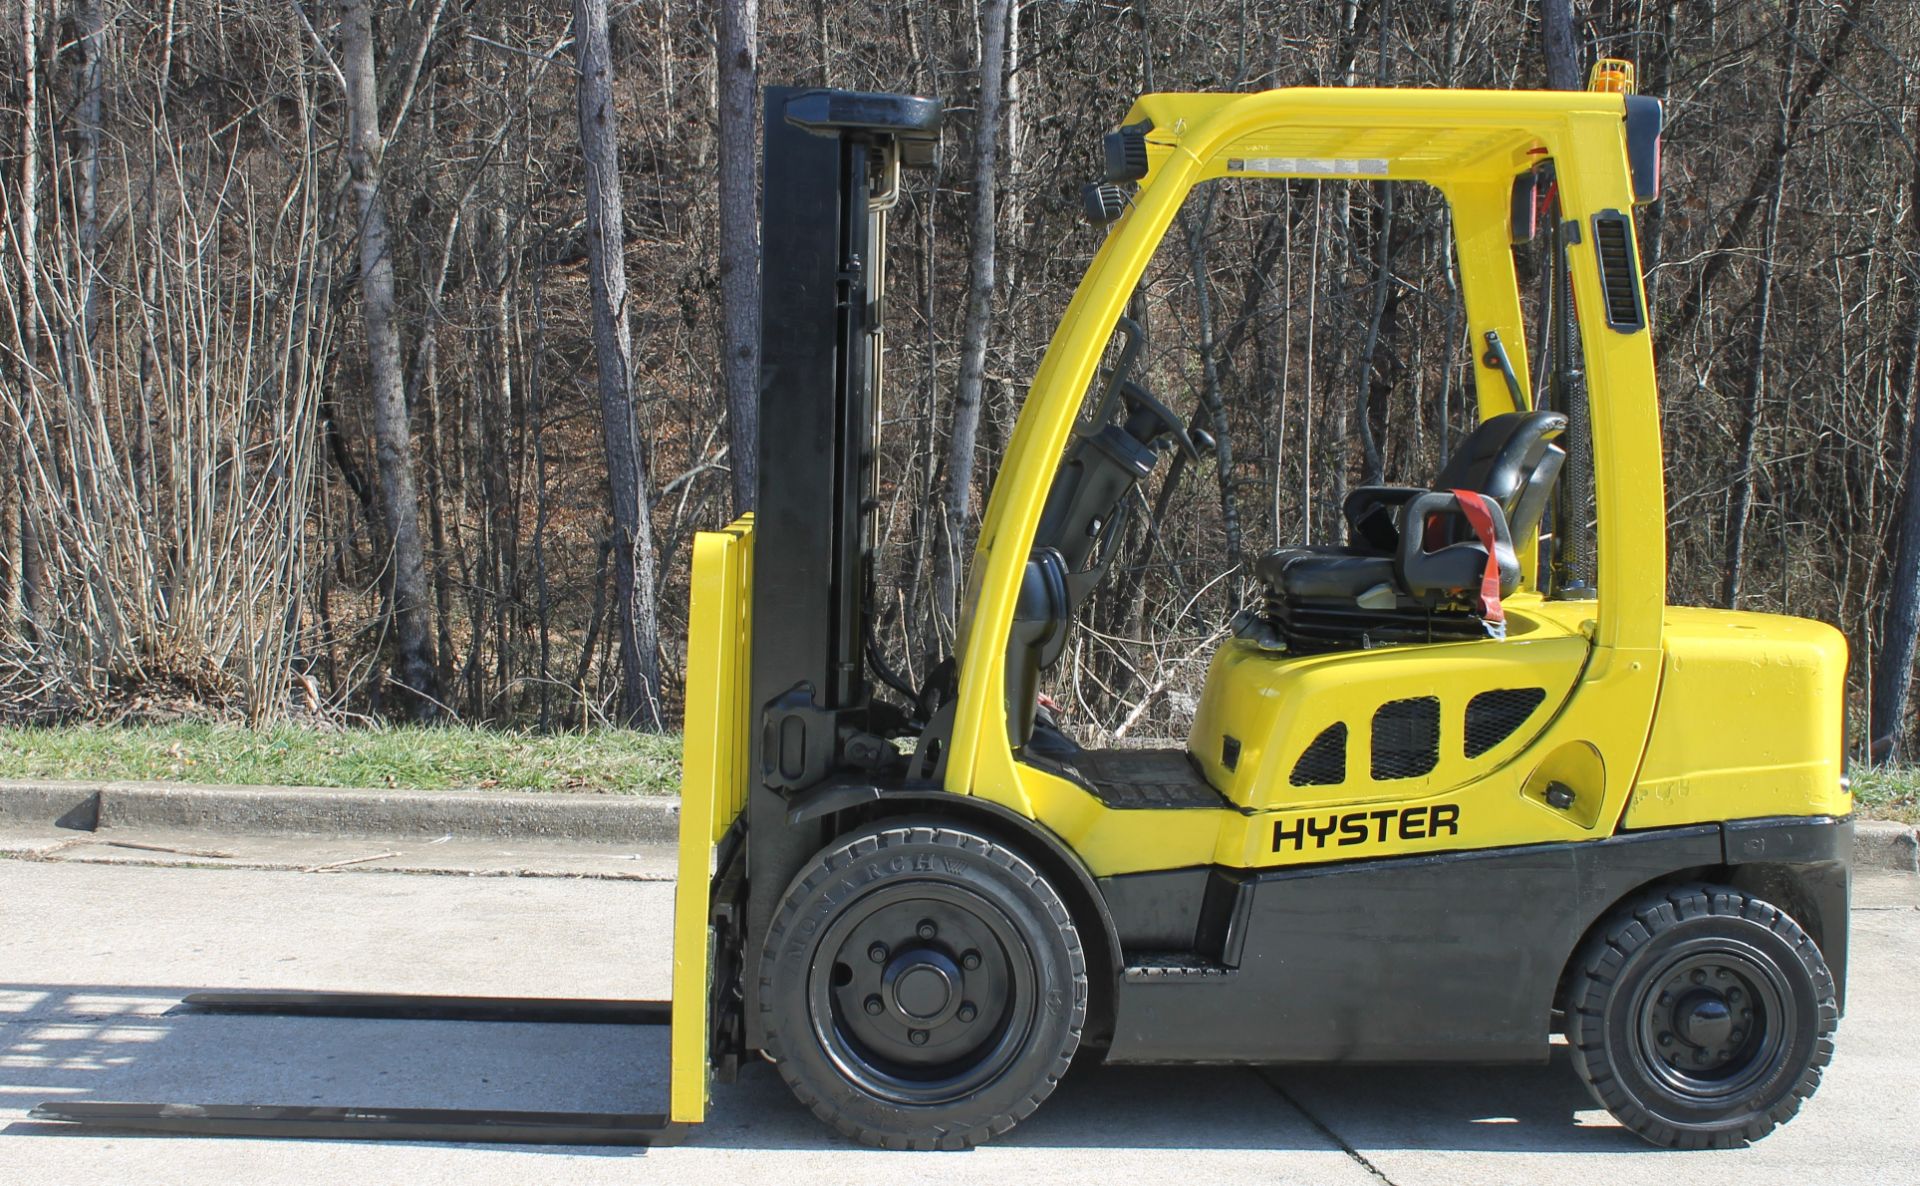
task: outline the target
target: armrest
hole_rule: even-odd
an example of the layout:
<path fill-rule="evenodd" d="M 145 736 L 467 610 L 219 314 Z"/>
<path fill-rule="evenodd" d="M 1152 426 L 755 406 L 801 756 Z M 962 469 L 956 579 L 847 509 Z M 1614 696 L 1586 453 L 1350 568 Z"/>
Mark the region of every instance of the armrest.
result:
<path fill-rule="evenodd" d="M 1343 515 L 1349 527 L 1349 541 L 1358 546 L 1369 546 L 1391 553 L 1398 545 L 1398 534 L 1392 512 L 1419 495 L 1431 492 L 1422 487 L 1363 486 L 1350 491 L 1343 503 Z"/>
<path fill-rule="evenodd" d="M 1402 530 L 1395 562 L 1396 575 L 1408 592 L 1418 597 L 1437 592 L 1455 594 L 1477 590 L 1486 568 L 1487 550 L 1476 540 L 1450 544 L 1430 552 L 1424 547 L 1425 523 L 1430 516 L 1443 515 L 1465 518 L 1458 496 L 1451 491 L 1423 491 L 1406 502 L 1402 514 Z M 1499 569 L 1502 597 L 1512 592 L 1519 584 L 1519 570 L 1505 514 L 1495 499 L 1483 499 L 1493 527 L 1495 559 Z"/>

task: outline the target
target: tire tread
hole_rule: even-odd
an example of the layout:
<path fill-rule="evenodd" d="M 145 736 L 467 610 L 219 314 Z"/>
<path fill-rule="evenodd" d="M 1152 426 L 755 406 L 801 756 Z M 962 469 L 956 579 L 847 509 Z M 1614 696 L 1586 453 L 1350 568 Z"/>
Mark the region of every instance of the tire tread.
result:
<path fill-rule="evenodd" d="M 1762 899 L 1727 886 L 1692 884 L 1657 890 L 1623 908 L 1599 927 L 1577 958 L 1566 996 L 1566 1034 L 1573 1065 L 1598 1103 L 1624 1125 L 1655 1145 L 1683 1149 L 1723 1149 L 1744 1147 L 1790 1119 L 1818 1087 L 1833 1052 L 1838 1009 L 1833 978 L 1814 940 L 1785 912 Z M 1761 926 L 1787 944 L 1812 979 L 1817 1007 L 1813 1048 L 1806 1066 L 1775 1102 L 1736 1122 L 1717 1127 L 1682 1126 L 1658 1117 L 1630 1095 L 1610 1066 L 1604 1027 L 1609 997 L 1633 953 L 1672 927 L 1712 917 L 1740 920 Z"/>
<path fill-rule="evenodd" d="M 765 1035 L 764 1050 L 801 1104 L 830 1127 L 849 1138 L 871 1146 L 899 1150 L 958 1150 L 972 1147 L 1008 1131 L 1031 1114 L 1057 1088 L 1079 1046 L 1089 996 L 1084 948 L 1072 917 L 1060 895 L 1037 869 L 1012 849 L 963 827 L 916 823 L 886 827 L 854 837 L 811 861 L 788 889 L 768 931 L 766 946 L 771 952 L 813 892 L 847 866 L 897 844 L 925 844 L 951 846 L 992 862 L 1026 888 L 1065 938 L 1074 992 L 1065 1042 L 1053 1054 L 1030 1090 L 1012 1105 L 968 1125 L 930 1124 L 923 1132 L 907 1135 L 868 1128 L 832 1104 L 818 1088 L 805 1061 L 790 1057 L 772 1002 L 771 961 L 763 959 L 759 995 Z"/>

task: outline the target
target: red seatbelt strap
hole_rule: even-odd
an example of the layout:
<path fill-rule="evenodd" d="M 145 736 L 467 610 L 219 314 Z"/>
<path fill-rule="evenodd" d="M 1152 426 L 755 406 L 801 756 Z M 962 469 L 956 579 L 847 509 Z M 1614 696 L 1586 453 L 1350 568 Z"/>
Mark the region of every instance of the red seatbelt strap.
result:
<path fill-rule="evenodd" d="M 1505 621 L 1501 600 L 1501 581 L 1496 548 L 1496 536 L 1493 520 L 1483 495 L 1473 491 L 1456 489 L 1450 492 L 1456 497 L 1461 510 L 1487 555 L 1486 565 L 1482 575 L 1478 601 L 1478 607 L 1483 619 L 1491 624 Z"/>

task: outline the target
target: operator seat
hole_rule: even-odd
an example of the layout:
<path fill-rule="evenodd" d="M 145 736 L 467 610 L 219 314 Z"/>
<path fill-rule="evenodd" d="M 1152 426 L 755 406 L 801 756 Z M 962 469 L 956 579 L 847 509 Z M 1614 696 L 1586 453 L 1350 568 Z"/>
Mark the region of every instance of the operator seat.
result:
<path fill-rule="evenodd" d="M 1276 550 L 1257 561 L 1256 573 L 1266 590 L 1265 612 L 1237 623 L 1236 633 L 1300 653 L 1388 644 L 1503 635 L 1503 625 L 1479 598 L 1489 567 L 1489 538 L 1501 597 L 1514 592 L 1521 576 L 1512 541 L 1527 538 L 1540 523 L 1566 455 L 1553 441 L 1566 429 L 1566 416 L 1554 411 L 1500 413 L 1484 422 L 1465 439 L 1429 488 L 1370 486 L 1353 490 L 1342 508 L 1351 533 L 1345 547 L 1298 547 Z M 1487 519 L 1476 530 L 1457 490 L 1480 495 Z"/>

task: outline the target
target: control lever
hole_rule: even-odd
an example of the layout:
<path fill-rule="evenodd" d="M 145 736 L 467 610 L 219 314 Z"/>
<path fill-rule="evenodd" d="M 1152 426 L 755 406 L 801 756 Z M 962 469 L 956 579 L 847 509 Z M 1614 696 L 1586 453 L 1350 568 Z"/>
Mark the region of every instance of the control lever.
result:
<path fill-rule="evenodd" d="M 1151 445 L 1162 432 L 1167 433 L 1191 462 L 1198 463 L 1202 456 L 1200 448 L 1183 420 L 1162 402 L 1138 384 L 1128 380 L 1120 386 L 1119 394 L 1129 414 L 1123 426 L 1125 431 L 1143 444 Z M 1210 449 L 1213 444 L 1211 437 L 1202 433 Z"/>

